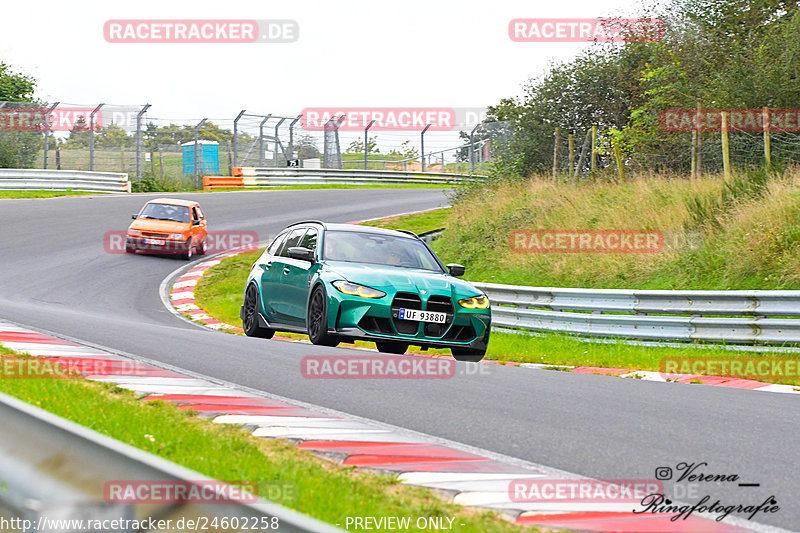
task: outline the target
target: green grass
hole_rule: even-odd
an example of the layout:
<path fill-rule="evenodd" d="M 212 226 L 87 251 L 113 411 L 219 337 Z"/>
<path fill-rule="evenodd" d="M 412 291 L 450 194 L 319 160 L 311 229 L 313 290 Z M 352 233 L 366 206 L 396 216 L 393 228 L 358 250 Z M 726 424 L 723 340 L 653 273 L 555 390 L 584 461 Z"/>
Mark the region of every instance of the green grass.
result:
<path fill-rule="evenodd" d="M 553 365 L 584 366 L 658 371 L 662 369 L 662 361 L 689 358 L 711 358 L 727 360 L 745 358 L 761 358 L 766 357 L 798 361 L 798 354 L 785 354 L 766 352 L 748 352 L 727 350 L 720 348 L 636 346 L 622 342 L 602 343 L 585 342 L 575 337 L 555 334 L 534 335 L 505 333 L 494 331 L 491 335 L 486 357 L 493 360 Z M 195 289 L 196 303 L 212 316 L 229 324 L 240 325 L 239 312 L 243 297 L 243 290 L 252 264 L 263 251 L 257 251 L 228 258 L 206 272 Z M 776 376 L 765 380 L 770 382 L 796 385 L 800 385 L 800 377 Z M 279 333 L 284 337 L 307 340 L 307 336 L 289 333 Z M 424 353 L 450 355 L 450 350 L 431 349 Z M 374 348 L 374 343 L 358 341 L 354 345 L 361 347 Z M 398 224 L 403 222 L 396 218 L 386 220 Z M 411 346 L 410 351 L 418 351 L 419 347 Z"/>
<path fill-rule="evenodd" d="M 440 209 L 396 217 L 392 217 L 371 221 L 365 222 L 364 225 L 396 230 L 408 230 L 418 234 L 425 232 L 447 227 L 447 223 L 449 208 Z"/>
<path fill-rule="evenodd" d="M 265 483 L 274 482 L 295 484 L 296 491 L 275 497 L 276 502 L 330 523 L 343 523 L 346 516 L 443 516 L 456 518 L 457 531 L 474 532 L 500 532 L 523 531 L 493 513 L 475 511 L 445 502 L 426 489 L 400 485 L 393 477 L 376 475 L 323 461 L 285 441 L 255 438 L 239 427 L 214 424 L 164 402 L 144 402 L 136 399 L 133 393 L 112 385 L 77 379 L 40 379 L 0 379 L 0 391 L 116 439 L 216 479 Z M 8 350 L 0 348 L 0 360 L 19 357 Z"/>
<path fill-rule="evenodd" d="M 67 196 L 77 196 L 103 194 L 108 194 L 99 192 L 77 191 L 68 190 L 62 191 L 40 190 L 2 190 L 0 193 L 0 198 L 47 198 Z"/>

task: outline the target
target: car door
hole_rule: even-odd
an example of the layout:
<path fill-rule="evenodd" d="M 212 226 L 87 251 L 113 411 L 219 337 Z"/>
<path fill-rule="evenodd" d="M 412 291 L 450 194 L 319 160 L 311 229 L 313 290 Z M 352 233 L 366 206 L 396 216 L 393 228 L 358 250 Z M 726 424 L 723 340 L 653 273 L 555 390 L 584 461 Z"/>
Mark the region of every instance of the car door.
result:
<path fill-rule="evenodd" d="M 197 215 L 199 219 L 198 235 L 198 239 L 196 244 L 199 245 L 206 240 L 207 236 L 207 222 L 201 209 L 199 205 L 196 205 L 195 207 Z"/>
<path fill-rule="evenodd" d="M 191 228 L 190 228 L 192 243 L 193 246 L 198 246 L 202 240 L 202 236 L 201 223 L 198 212 L 196 207 L 192 206 L 191 209 Z"/>
<path fill-rule="evenodd" d="M 261 269 L 258 274 L 260 278 L 262 306 L 266 320 L 272 322 L 276 320 L 276 312 L 274 308 L 274 299 L 276 291 L 280 283 L 281 270 L 279 265 L 275 265 L 275 260 L 282 246 L 289 235 L 288 230 L 278 235 L 273 242 L 257 262 L 255 268 Z"/>
<path fill-rule="evenodd" d="M 307 261 L 285 257 L 280 286 L 281 295 L 280 310 L 293 325 L 305 325 L 306 315 L 306 306 L 308 298 L 309 282 L 314 263 Z M 319 233 L 316 227 L 309 227 L 298 246 L 310 249 L 316 254 Z M 288 246 L 286 250 L 288 256 Z"/>
<path fill-rule="evenodd" d="M 299 261 L 288 258 L 288 248 L 299 246 L 308 227 L 299 227 L 291 230 L 276 255 L 271 258 L 270 277 L 272 284 L 269 288 L 269 295 L 264 297 L 269 299 L 269 304 L 274 312 L 274 320 L 287 325 L 296 325 L 297 322 L 289 311 L 290 306 L 287 300 L 292 292 L 284 284 L 287 280 L 283 277 L 283 273 L 290 273 L 292 267 Z"/>

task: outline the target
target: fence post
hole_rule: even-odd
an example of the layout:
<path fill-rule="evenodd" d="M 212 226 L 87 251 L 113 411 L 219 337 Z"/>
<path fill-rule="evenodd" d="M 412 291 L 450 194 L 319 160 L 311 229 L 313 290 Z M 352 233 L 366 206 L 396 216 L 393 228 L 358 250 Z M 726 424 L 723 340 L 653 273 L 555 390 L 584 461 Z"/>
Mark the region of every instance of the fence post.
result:
<path fill-rule="evenodd" d="M 769 107 L 764 107 L 762 119 L 763 119 L 764 152 L 765 162 L 767 171 L 771 170 L 771 153 L 770 134 L 769 111 Z"/>
<path fill-rule="evenodd" d="M 233 166 L 236 166 L 238 161 L 238 123 L 241 118 L 245 114 L 246 110 L 242 109 L 239 113 L 233 122 L 233 137 L 232 141 L 233 149 Z"/>
<path fill-rule="evenodd" d="M 698 132 L 694 129 L 691 134 L 691 178 L 694 179 L 697 177 L 697 146 Z"/>
<path fill-rule="evenodd" d="M 555 181 L 557 177 L 558 163 L 558 150 L 560 142 L 560 128 L 556 126 L 554 136 L 555 137 L 553 159 L 553 168 L 552 172 L 553 180 Z"/>
<path fill-rule="evenodd" d="M 50 116 L 52 112 L 61 102 L 55 102 L 51 107 L 46 110 L 45 114 L 44 135 L 44 141 L 43 169 L 47 169 L 48 167 L 49 138 L 50 134 Z"/>
<path fill-rule="evenodd" d="M 199 131 L 200 127 L 207 121 L 207 118 L 204 118 L 195 126 L 194 131 L 194 183 L 195 189 L 199 189 L 199 176 L 201 169 L 199 165 L 200 159 L 198 151 Z"/>
<path fill-rule="evenodd" d="M 421 171 L 426 173 L 425 151 L 424 146 L 424 135 L 426 131 L 430 128 L 432 124 L 428 123 L 422 131 L 421 134 Z"/>
<path fill-rule="evenodd" d="M 101 102 L 90 114 L 90 171 L 95 171 L 95 116 L 99 111 L 105 104 Z"/>
<path fill-rule="evenodd" d="M 731 176 L 729 143 L 728 120 L 728 113 L 722 110 L 721 115 L 721 129 L 723 164 L 724 179 L 728 181 Z"/>
<path fill-rule="evenodd" d="M 701 113 L 701 105 L 698 100 L 697 107 L 696 121 L 697 127 L 696 154 L 696 172 L 698 177 L 700 176 L 702 168 L 701 162 L 702 160 L 702 128 L 700 123 Z"/>
<path fill-rule="evenodd" d="M 151 106 L 150 104 L 145 104 L 136 117 L 136 157 L 135 172 L 137 181 L 142 179 L 142 164 L 141 160 L 142 152 L 142 138 L 141 127 L 142 117 Z"/>
<path fill-rule="evenodd" d="M 614 155 L 618 168 L 620 183 L 624 182 L 624 171 L 618 139 L 614 138 L 612 142 Z"/>
<path fill-rule="evenodd" d="M 568 136 L 569 158 L 569 175 L 571 176 L 573 172 L 574 166 L 574 133 L 569 133 Z"/>
<path fill-rule="evenodd" d="M 593 125 L 591 129 L 591 172 L 594 176 L 597 168 L 597 156 L 596 152 L 597 144 L 597 126 Z"/>

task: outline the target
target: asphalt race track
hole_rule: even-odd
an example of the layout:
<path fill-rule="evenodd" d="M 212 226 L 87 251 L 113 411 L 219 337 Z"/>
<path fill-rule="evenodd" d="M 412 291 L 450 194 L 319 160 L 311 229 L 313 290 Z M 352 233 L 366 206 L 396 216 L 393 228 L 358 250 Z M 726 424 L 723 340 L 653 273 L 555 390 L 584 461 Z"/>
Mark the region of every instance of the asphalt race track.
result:
<path fill-rule="evenodd" d="M 707 493 L 727 504 L 757 505 L 773 494 L 782 510 L 774 515 L 758 514 L 758 522 L 796 530 L 800 524 L 800 508 L 795 501 L 800 491 L 799 401 L 797 396 L 700 385 L 685 385 L 489 365 L 481 373 L 440 380 L 305 380 L 300 373 L 300 358 L 313 354 L 347 354 L 350 350 L 251 338 L 199 329 L 168 312 L 157 292 L 163 279 L 186 262 L 175 258 L 105 253 L 102 235 L 110 230 L 123 230 L 146 200 L 161 196 L 199 199 L 213 230 L 255 230 L 264 241 L 289 223 L 305 219 L 345 222 L 447 205 L 445 193 L 432 189 L 364 189 L 107 196 L 0 201 L 0 318 L 116 349 L 238 384 L 598 479 L 652 479 L 656 468 L 686 462 L 707 462 L 704 473 L 737 474 L 743 483 L 761 483 L 759 488 L 741 488 L 736 483 L 699 485 L 692 503 Z"/>

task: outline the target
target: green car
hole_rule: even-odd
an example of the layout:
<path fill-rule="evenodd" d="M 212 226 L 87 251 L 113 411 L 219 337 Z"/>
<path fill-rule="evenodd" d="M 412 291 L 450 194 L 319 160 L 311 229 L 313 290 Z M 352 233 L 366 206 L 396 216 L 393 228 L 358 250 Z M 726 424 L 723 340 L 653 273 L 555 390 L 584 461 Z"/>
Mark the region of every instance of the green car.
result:
<path fill-rule="evenodd" d="M 246 336 L 269 338 L 277 331 L 307 333 L 313 344 L 332 346 L 357 340 L 374 341 L 381 352 L 403 354 L 411 343 L 426 348 L 449 348 L 458 361 L 479 361 L 485 354 L 490 333 L 491 317 L 488 297 L 469 283 L 456 278 L 464 274 L 464 267 L 456 264 L 443 265 L 426 243 L 413 233 L 364 226 L 307 221 L 291 225 L 281 232 L 252 267 L 246 285 L 240 314 Z"/>

